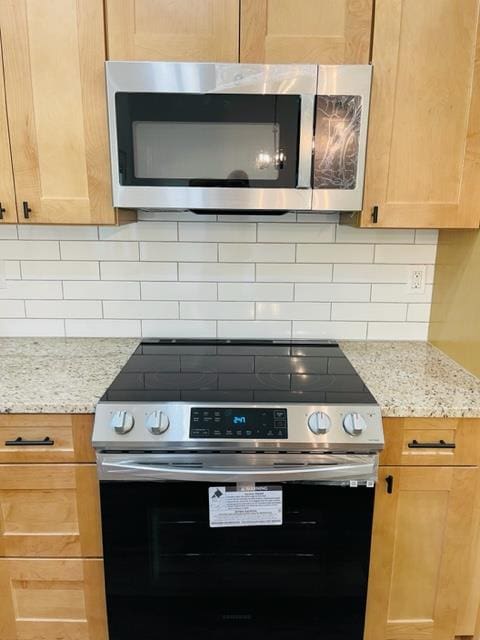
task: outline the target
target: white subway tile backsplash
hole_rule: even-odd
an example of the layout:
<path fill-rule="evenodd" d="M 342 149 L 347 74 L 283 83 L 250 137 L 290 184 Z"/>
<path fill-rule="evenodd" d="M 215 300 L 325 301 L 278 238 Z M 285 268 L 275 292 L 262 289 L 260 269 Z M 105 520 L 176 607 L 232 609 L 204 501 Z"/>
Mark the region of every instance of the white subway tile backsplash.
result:
<path fill-rule="evenodd" d="M 260 282 L 327 282 L 332 280 L 332 265 L 316 264 L 282 264 L 257 264 L 256 269 L 256 280 Z"/>
<path fill-rule="evenodd" d="M 65 319 L 65 329 L 67 337 L 141 337 L 141 324 L 140 320 L 96 319 Z"/>
<path fill-rule="evenodd" d="M 367 334 L 367 322 L 360 322 L 310 321 L 293 321 L 293 337 L 303 339 L 341 339 L 362 340 L 366 338 Z"/>
<path fill-rule="evenodd" d="M 133 223 L 117 227 L 99 227 L 99 234 L 100 240 L 111 241 L 175 241 L 178 239 L 177 232 L 177 219 L 173 214 L 171 222 L 149 222 Z"/>
<path fill-rule="evenodd" d="M 218 321 L 218 338 L 271 339 L 275 338 L 278 339 L 291 337 L 291 323 L 288 321 Z"/>
<path fill-rule="evenodd" d="M 139 222 L 120 227 L 72 226 L 0 226 L 0 261 L 6 277 L 0 290 L 0 335 L 135 336 L 265 338 L 425 339 L 427 335 L 438 234 L 435 230 L 358 229 L 338 224 L 338 213 L 304 212 L 293 211 L 283 216 L 207 214 L 199 216 L 190 212 L 141 211 Z M 411 265 L 426 265 L 426 290 L 421 294 L 412 293 L 407 286 Z"/>
<path fill-rule="evenodd" d="M 375 262 L 386 264 L 435 264 L 436 249 L 436 245 L 416 245 L 412 246 L 392 245 L 376 245 L 375 252 Z"/>
<path fill-rule="evenodd" d="M 100 263 L 101 280 L 138 280 L 140 281 L 177 280 L 177 263 L 147 262 L 127 262 L 110 262 Z"/>
<path fill-rule="evenodd" d="M 212 320 L 142 320 L 142 335 L 146 337 L 156 337 L 189 338 L 193 337 L 200 338 L 212 338 L 216 337 L 216 321 Z"/>
<path fill-rule="evenodd" d="M 351 244 L 299 244 L 297 248 L 297 262 L 324 263 L 369 263 L 373 262 L 374 250 L 374 245 L 361 244 L 357 245 Z"/>
<path fill-rule="evenodd" d="M 342 301 L 349 301 L 360 302 L 370 300 L 370 296 L 371 284 L 351 284 L 335 283 L 311 284 L 295 283 L 295 300 L 302 301 L 323 301 L 327 302 Z"/>
<path fill-rule="evenodd" d="M 330 303 L 290 302 L 256 302 L 256 320 L 330 320 L 331 307 Z"/>
<path fill-rule="evenodd" d="M 255 223 L 245 222 L 240 222 L 236 223 L 232 222 L 219 223 L 197 222 L 179 222 L 179 241 L 207 242 L 255 242 L 256 238 L 256 227 Z"/>
<path fill-rule="evenodd" d="M 179 264 L 179 280 L 188 281 L 198 280 L 199 281 L 213 281 L 217 282 L 226 281 L 246 282 L 254 280 L 255 272 L 255 266 L 251 264 L 219 263 L 187 263 L 185 264 Z"/>
<path fill-rule="evenodd" d="M 249 302 L 180 302 L 180 318 L 199 320 L 205 319 L 206 320 L 253 320 L 255 311 L 254 304 Z"/>
<path fill-rule="evenodd" d="M 236 283 L 218 283 L 218 296 L 219 300 L 226 300 L 265 301 L 293 301 L 293 295 L 294 285 L 290 283 L 286 284 L 272 283 L 250 283 L 246 284 Z"/>
<path fill-rule="evenodd" d="M 160 318 L 169 319 L 175 319 L 179 317 L 178 302 L 148 301 L 103 301 L 103 314 L 104 318 L 134 319 L 156 319 Z"/>
<path fill-rule="evenodd" d="M 99 280 L 99 267 L 98 262 L 76 261 L 22 261 L 21 266 L 21 272 L 23 280 Z"/>
<path fill-rule="evenodd" d="M 306 243 L 330 243 L 335 241 L 335 224 L 318 224 L 298 223 L 290 225 L 276 224 L 258 223 L 258 242 L 265 242 Z"/>
<path fill-rule="evenodd" d="M 262 263 L 281 262 L 286 263 L 291 262 L 295 262 L 295 245 L 279 244 L 259 244 L 232 243 L 228 244 L 219 244 L 219 260 L 222 262 L 245 262 L 249 263 L 253 262 Z"/>
<path fill-rule="evenodd" d="M 141 282 L 141 298 L 147 300 L 217 300 L 217 283 L 193 282 Z"/>
<path fill-rule="evenodd" d="M 7 240 L 2 240 L 0 243 L 0 259 L 5 260 L 55 260 L 60 258 L 59 246 L 58 242 L 53 241 Z"/>
<path fill-rule="evenodd" d="M 67 300 L 26 300 L 26 316 L 32 318 L 42 318 L 46 319 L 51 318 L 102 318 L 102 303 L 99 301 L 91 301 L 83 300 L 79 301 Z"/>
<path fill-rule="evenodd" d="M 387 321 L 405 321 L 407 313 L 407 305 L 399 303 L 378 303 L 334 302 L 332 305 L 332 312 L 331 319 L 344 321 L 363 320 L 372 321 L 370 320 Z"/>
<path fill-rule="evenodd" d="M 140 242 L 140 260 L 147 261 L 186 262 L 212 261 L 217 262 L 217 243 L 203 243 L 163 242 Z"/>
<path fill-rule="evenodd" d="M 140 299 L 140 282 L 116 281 L 67 281 L 63 283 L 63 290 L 64 298 L 76 300 L 84 299 L 101 300 L 136 300 Z"/>
<path fill-rule="evenodd" d="M 110 260 L 115 261 L 121 260 L 130 261 L 135 261 L 139 259 L 139 251 L 137 242 L 118 242 L 114 243 L 101 241 L 61 241 L 60 244 L 61 255 L 63 260 L 99 260 L 106 261 Z"/>
<path fill-rule="evenodd" d="M 428 323 L 416 322 L 368 322 L 368 340 L 414 340 L 425 341 L 428 337 Z"/>

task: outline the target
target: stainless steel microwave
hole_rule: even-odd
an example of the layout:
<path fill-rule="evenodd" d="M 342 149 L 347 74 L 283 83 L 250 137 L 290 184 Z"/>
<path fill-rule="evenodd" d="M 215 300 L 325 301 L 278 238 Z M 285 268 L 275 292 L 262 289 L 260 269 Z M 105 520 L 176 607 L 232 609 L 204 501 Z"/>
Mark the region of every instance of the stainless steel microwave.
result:
<path fill-rule="evenodd" d="M 115 61 L 106 63 L 107 90 L 114 206 L 131 208 L 253 211 L 320 210 L 354 211 L 362 208 L 366 140 L 372 68 L 368 65 L 281 65 Z"/>

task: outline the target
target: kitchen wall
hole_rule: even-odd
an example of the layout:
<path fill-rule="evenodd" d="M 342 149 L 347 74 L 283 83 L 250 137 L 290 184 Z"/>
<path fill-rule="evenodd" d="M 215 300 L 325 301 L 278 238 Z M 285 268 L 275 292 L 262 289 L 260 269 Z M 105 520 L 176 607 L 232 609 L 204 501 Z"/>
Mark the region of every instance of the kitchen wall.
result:
<path fill-rule="evenodd" d="M 359 230 L 338 224 L 338 215 L 289 213 L 281 217 L 257 216 L 201 216 L 187 213 L 143 213 L 138 223 L 117 228 L 108 227 L 0 226 L 0 281 L 3 268 L 4 281 L 0 293 L 0 336 L 112 336 L 243 337 L 378 339 L 401 339 L 424 340 L 427 336 L 437 239 L 436 230 Z M 427 265 L 427 285 L 424 293 L 410 293 L 407 284 L 410 265 Z"/>

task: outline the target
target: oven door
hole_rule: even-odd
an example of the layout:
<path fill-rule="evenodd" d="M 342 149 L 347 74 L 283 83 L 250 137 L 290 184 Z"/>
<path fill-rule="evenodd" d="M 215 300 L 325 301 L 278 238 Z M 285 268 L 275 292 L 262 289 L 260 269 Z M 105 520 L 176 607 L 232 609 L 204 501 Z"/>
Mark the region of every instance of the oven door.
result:
<path fill-rule="evenodd" d="M 201 63 L 107 62 L 107 80 L 114 205 L 123 207 L 158 208 L 286 209 L 311 207 L 311 179 L 314 100 L 318 68 L 312 65 L 253 65 Z"/>
<path fill-rule="evenodd" d="M 302 636 L 330 640 L 361 640 L 363 636 L 374 492 L 372 486 L 376 468 L 376 457 L 362 456 L 360 461 L 334 456 L 315 456 L 315 461 L 269 464 L 261 460 L 251 472 L 241 463 L 229 468 L 225 462 L 210 464 L 194 463 L 186 457 L 170 464 L 153 456 L 143 464 L 138 454 L 121 460 L 119 456 L 101 456 L 99 461 L 106 584 L 110 640 L 129 640 L 133 637 L 152 640 L 168 637 L 180 640 L 236 640 L 273 638 L 296 640 Z M 283 525 L 213 528 L 209 526 L 208 487 L 229 486 L 228 477 L 243 469 L 240 480 L 260 478 L 281 487 L 283 494 Z M 175 474 L 176 481 L 160 481 L 171 474 Z M 354 478 L 360 478 L 356 487 L 349 486 Z"/>

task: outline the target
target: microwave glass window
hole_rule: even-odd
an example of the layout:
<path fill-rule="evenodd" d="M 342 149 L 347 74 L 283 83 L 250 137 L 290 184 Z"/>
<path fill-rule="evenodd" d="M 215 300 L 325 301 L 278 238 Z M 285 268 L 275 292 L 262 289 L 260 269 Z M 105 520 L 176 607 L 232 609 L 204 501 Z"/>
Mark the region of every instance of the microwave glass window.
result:
<path fill-rule="evenodd" d="M 148 179 L 222 180 L 226 181 L 251 180 L 278 180 L 281 169 L 280 128 L 279 123 L 225 122 L 153 122 L 141 121 L 133 123 L 134 171 L 135 178 Z"/>
<path fill-rule="evenodd" d="M 118 155 L 120 184 L 132 186 L 171 186 L 295 188 L 297 183 L 300 125 L 301 97 L 296 95 L 149 93 L 116 93 Z"/>
<path fill-rule="evenodd" d="M 335 95 L 323 95 L 316 98 L 315 146 L 314 179 L 314 189 L 355 189 L 357 184 L 358 155 L 361 118 L 362 100 L 360 96 Z"/>

